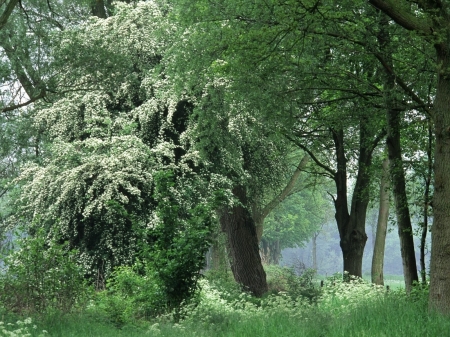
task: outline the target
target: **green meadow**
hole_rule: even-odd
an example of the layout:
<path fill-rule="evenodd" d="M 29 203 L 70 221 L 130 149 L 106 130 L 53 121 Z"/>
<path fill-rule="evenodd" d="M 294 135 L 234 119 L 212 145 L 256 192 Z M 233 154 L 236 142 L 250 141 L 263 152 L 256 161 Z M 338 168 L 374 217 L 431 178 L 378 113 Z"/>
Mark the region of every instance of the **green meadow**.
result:
<path fill-rule="evenodd" d="M 305 279 L 286 279 L 278 274 L 272 275 L 268 278 L 272 288 L 271 294 L 260 299 L 256 299 L 237 288 L 229 278 L 213 276 L 200 280 L 200 290 L 195 298 L 178 310 L 156 317 L 143 317 L 137 318 L 124 312 L 131 308 L 117 306 L 112 310 L 105 305 L 104 297 L 95 296 L 82 308 L 70 313 L 52 312 L 41 314 L 35 314 L 31 317 L 22 317 L 3 312 L 0 332 L 0 336 L 9 336 L 22 337 L 28 336 L 75 337 L 163 336 L 167 337 L 210 336 L 272 336 L 355 337 L 368 336 L 372 337 L 393 336 L 448 336 L 450 332 L 450 319 L 427 311 L 428 296 L 426 287 L 418 286 L 407 296 L 401 287 L 388 292 L 382 287 L 378 287 L 360 279 L 354 279 L 349 282 L 342 282 L 340 277 L 327 279 L 323 288 L 317 287 L 316 282 L 304 283 Z"/>

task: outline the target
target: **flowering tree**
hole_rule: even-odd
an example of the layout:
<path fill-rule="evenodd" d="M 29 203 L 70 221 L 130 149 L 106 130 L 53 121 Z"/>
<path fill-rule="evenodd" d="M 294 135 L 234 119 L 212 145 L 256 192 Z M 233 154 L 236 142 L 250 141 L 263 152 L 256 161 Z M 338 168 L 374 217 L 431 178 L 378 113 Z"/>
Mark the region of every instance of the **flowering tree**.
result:
<path fill-rule="evenodd" d="M 69 248 L 77 248 L 79 262 L 83 267 L 86 275 L 101 287 L 115 266 L 132 264 L 140 258 L 157 272 L 162 290 L 170 306 L 178 304 L 195 289 L 195 281 L 203 262 L 203 257 L 214 217 L 212 205 L 222 184 L 220 177 L 208 174 L 197 152 L 192 148 L 186 135 L 191 104 L 183 97 L 161 90 L 165 85 L 164 70 L 160 68 L 159 62 L 170 39 L 166 34 L 176 29 L 167 22 L 164 7 L 151 2 L 134 6 L 118 5 L 116 14 L 108 19 L 95 19 L 64 32 L 60 37 L 60 48 L 54 52 L 55 63 L 60 65 L 59 81 L 67 88 L 50 103 L 42 103 L 36 106 L 35 123 L 48 140 L 39 163 L 31 163 L 24 167 L 17 181 L 20 185 L 20 196 L 16 201 L 17 215 L 29 222 L 29 231 L 33 236 L 36 227 L 44 227 L 49 244 L 53 238 L 69 242 Z"/>

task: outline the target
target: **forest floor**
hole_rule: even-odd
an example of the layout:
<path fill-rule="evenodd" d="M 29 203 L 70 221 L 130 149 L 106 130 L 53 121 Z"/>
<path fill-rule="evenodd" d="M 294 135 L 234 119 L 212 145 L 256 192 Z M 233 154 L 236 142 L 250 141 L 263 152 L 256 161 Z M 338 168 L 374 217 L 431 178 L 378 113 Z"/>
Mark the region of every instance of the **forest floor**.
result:
<path fill-rule="evenodd" d="M 255 299 L 244 293 L 238 291 L 230 284 L 202 280 L 201 285 L 202 289 L 197 298 L 196 303 L 185 306 L 178 314 L 183 319 L 175 320 L 174 315 L 170 314 L 147 320 L 142 319 L 120 323 L 95 305 L 81 312 L 63 315 L 53 313 L 37 317 L 32 320 L 21 320 L 17 324 L 17 317 L 9 315 L 3 316 L 0 326 L 0 336 L 8 336 L 23 337 L 27 336 L 76 337 L 122 337 L 146 336 L 179 337 L 251 336 L 266 337 L 271 336 L 282 337 L 286 336 L 325 337 L 390 337 L 394 336 L 423 337 L 450 336 L 450 319 L 438 315 L 427 311 L 427 289 L 415 289 L 411 295 L 406 296 L 403 289 L 389 291 L 360 280 L 355 280 L 349 283 L 337 282 L 320 290 L 309 289 L 310 293 L 305 293 L 303 288 L 301 296 L 293 296 L 293 292 L 285 291 L 275 292 L 261 299 Z"/>

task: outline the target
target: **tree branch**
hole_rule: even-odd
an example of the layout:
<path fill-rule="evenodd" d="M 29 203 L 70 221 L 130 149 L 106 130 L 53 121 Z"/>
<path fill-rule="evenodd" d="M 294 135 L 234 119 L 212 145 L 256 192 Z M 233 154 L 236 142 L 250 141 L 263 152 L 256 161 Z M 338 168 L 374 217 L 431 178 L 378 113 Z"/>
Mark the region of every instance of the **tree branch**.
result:
<path fill-rule="evenodd" d="M 285 187 L 282 192 L 269 202 L 262 210 L 259 216 L 263 219 L 276 207 L 288 196 L 295 185 L 303 169 L 307 165 L 309 158 L 306 154 L 301 160 L 298 166 Z"/>
<path fill-rule="evenodd" d="M 11 0 L 7 5 L 5 10 L 1 16 L 0 19 L 0 30 L 5 26 L 12 12 L 19 0 Z"/>
<path fill-rule="evenodd" d="M 47 92 L 43 89 L 38 95 L 31 98 L 26 102 L 19 104 L 5 107 L 0 110 L 2 113 L 14 110 L 28 105 L 35 102 L 36 101 L 41 98 L 45 97 L 46 93 Z"/>
<path fill-rule="evenodd" d="M 391 18 L 396 22 L 407 30 L 416 31 L 424 35 L 429 36 L 433 34 L 433 25 L 430 20 L 423 18 L 419 18 L 409 11 L 407 2 L 400 0 L 369 0 L 370 4 L 379 9 Z"/>
<path fill-rule="evenodd" d="M 286 138 L 291 141 L 308 154 L 315 163 L 320 167 L 329 173 L 333 176 L 335 175 L 335 171 L 326 165 L 320 162 L 314 154 L 305 146 L 292 137 L 288 135 L 285 135 Z"/>

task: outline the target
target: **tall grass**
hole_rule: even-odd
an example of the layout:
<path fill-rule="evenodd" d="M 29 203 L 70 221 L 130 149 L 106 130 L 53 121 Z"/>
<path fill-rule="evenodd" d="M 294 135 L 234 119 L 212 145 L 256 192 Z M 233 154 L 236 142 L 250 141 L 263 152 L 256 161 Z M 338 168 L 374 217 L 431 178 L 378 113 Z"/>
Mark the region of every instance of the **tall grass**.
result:
<path fill-rule="evenodd" d="M 94 305 L 81 314 L 61 316 L 49 315 L 41 317 L 35 329 L 29 329 L 30 336 L 41 336 L 43 329 L 49 332 L 44 335 L 53 337 L 120 336 L 159 336 L 163 337 L 214 336 L 249 336 L 268 337 L 266 336 L 344 337 L 431 336 L 450 336 L 450 319 L 427 311 L 427 291 L 419 289 L 407 297 L 402 290 L 386 292 L 383 288 L 373 286 L 361 280 L 344 283 L 336 279 L 323 289 L 321 295 L 314 300 L 297 297 L 288 289 L 277 294 L 272 294 L 262 299 L 255 299 L 237 289 L 228 282 L 202 280 L 202 289 L 195 302 L 185 306 L 177 315 L 181 320 L 176 321 L 171 314 L 159 317 L 150 321 L 130 322 L 119 329 L 110 322 L 105 314 Z M 0 336 L 6 336 L 0 330 Z M 21 337 L 26 335 L 15 335 Z"/>

